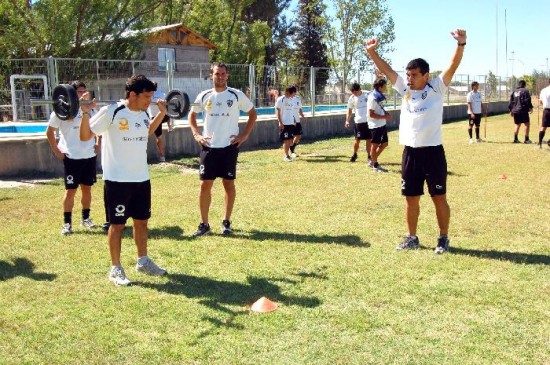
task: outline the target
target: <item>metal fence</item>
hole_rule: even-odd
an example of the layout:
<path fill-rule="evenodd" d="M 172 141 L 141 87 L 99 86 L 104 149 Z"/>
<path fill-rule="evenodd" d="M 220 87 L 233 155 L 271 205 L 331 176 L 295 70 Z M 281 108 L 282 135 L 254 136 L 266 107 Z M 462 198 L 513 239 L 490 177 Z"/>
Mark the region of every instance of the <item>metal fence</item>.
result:
<path fill-rule="evenodd" d="M 50 109 L 46 106 L 33 106 L 33 100 L 51 99 L 51 92 L 56 85 L 78 79 L 84 81 L 98 100 L 116 100 L 124 97 L 124 88 L 127 78 L 134 74 L 144 74 L 159 85 L 159 89 L 165 91 L 176 89 L 186 92 L 192 101 L 203 90 L 212 87 L 209 77 L 210 63 L 175 63 L 161 66 L 155 61 L 104 60 L 55 58 L 0 60 L 0 121 L 43 121 L 47 119 Z M 287 85 L 296 85 L 305 105 L 311 106 L 314 112 L 316 105 L 341 105 L 346 103 L 350 94 L 348 90 L 350 82 L 359 82 L 365 89 L 369 89 L 376 76 L 369 70 L 352 70 L 344 73 L 343 70 L 325 68 L 230 64 L 228 67 L 230 76 L 229 85 L 246 93 L 257 107 L 273 107 L 276 97 L 282 93 Z M 479 89 L 486 101 L 507 100 L 517 81 L 515 78 L 492 77 L 488 75 L 470 75 L 456 74 L 449 87 L 446 100 L 446 104 L 465 103 L 465 97 L 470 89 L 471 82 L 476 81 L 481 85 Z M 389 107 L 401 105 L 401 97 L 392 89 L 388 87 L 387 98 Z M 537 80 L 531 91 L 536 95 L 548 82 L 546 78 L 542 81 Z"/>

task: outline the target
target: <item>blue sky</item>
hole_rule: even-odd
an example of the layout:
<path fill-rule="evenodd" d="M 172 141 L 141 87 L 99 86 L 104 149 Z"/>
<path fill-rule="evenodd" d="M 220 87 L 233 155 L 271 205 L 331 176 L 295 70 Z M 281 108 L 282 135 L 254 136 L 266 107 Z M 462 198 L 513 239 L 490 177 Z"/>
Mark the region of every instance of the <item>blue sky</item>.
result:
<path fill-rule="evenodd" d="M 402 70 L 409 60 L 419 57 L 426 59 L 432 70 L 443 70 L 449 63 L 456 43 L 448 33 L 457 28 L 466 29 L 468 38 L 464 58 L 456 74 L 485 75 L 489 70 L 501 76 L 512 76 L 512 71 L 518 77 L 525 73 L 530 74 L 533 70 L 546 71 L 550 60 L 550 0 L 528 0 L 524 1 L 512 0 L 387 0 L 386 3 L 394 20 L 396 38 L 393 44 L 395 50 L 388 57 L 396 71 Z M 505 29 L 505 9 L 506 13 L 507 33 Z M 508 50 L 506 55 L 506 42 Z"/>

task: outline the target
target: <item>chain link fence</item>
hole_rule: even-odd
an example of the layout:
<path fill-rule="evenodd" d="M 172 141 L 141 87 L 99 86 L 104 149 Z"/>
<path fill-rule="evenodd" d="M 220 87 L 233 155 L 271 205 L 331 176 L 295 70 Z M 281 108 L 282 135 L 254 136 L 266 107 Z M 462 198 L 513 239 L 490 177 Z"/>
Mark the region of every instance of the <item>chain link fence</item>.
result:
<path fill-rule="evenodd" d="M 45 121 L 48 117 L 51 107 L 32 105 L 35 100 L 51 99 L 52 90 L 57 84 L 70 82 L 78 79 L 84 81 L 99 101 L 112 101 L 124 98 L 124 89 L 127 78 L 134 74 L 144 74 L 159 85 L 159 89 L 166 92 L 176 89 L 186 92 L 192 102 L 201 91 L 213 87 L 209 77 L 210 63 L 186 63 L 160 64 L 156 61 L 106 60 L 52 58 L 30 59 L 0 60 L 0 121 Z M 345 70 L 325 68 L 229 64 L 229 85 L 246 93 L 258 109 L 259 114 L 273 114 L 273 106 L 276 99 L 288 85 L 296 85 L 306 111 L 314 113 L 318 110 L 331 110 L 331 107 L 344 109 L 350 94 L 348 89 L 351 82 L 359 82 L 365 90 L 370 90 L 376 74 L 368 70 Z M 446 100 L 447 104 L 465 103 L 466 94 L 470 91 L 470 83 L 476 80 L 485 101 L 500 101 L 508 99 L 518 80 L 514 78 L 507 78 L 491 75 L 472 75 L 456 74 L 449 87 Z M 401 103 L 401 98 L 392 88 L 387 89 L 387 107 L 398 107 Z M 548 78 L 537 80 L 528 86 L 533 96 L 538 95 L 541 89 L 548 85 Z"/>

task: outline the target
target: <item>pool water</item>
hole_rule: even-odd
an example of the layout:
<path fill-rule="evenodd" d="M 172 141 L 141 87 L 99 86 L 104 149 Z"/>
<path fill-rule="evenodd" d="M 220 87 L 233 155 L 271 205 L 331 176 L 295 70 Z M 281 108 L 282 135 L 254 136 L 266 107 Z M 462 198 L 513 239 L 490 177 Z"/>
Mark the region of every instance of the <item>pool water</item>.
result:
<path fill-rule="evenodd" d="M 41 125 L 33 124 L 31 125 L 17 125 L 1 126 L 0 124 L 0 133 L 45 133 L 46 129 L 47 129 L 47 125 L 45 124 Z"/>

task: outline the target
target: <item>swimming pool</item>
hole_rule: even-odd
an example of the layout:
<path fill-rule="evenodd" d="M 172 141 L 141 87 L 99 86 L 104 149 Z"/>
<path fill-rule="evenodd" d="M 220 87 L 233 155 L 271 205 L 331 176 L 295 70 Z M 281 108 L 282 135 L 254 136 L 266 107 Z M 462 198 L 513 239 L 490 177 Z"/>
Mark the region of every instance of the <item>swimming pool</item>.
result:
<path fill-rule="evenodd" d="M 4 126 L 0 125 L 0 133 L 45 133 L 47 128 L 47 124 L 43 123 L 44 124 L 15 124 Z"/>

